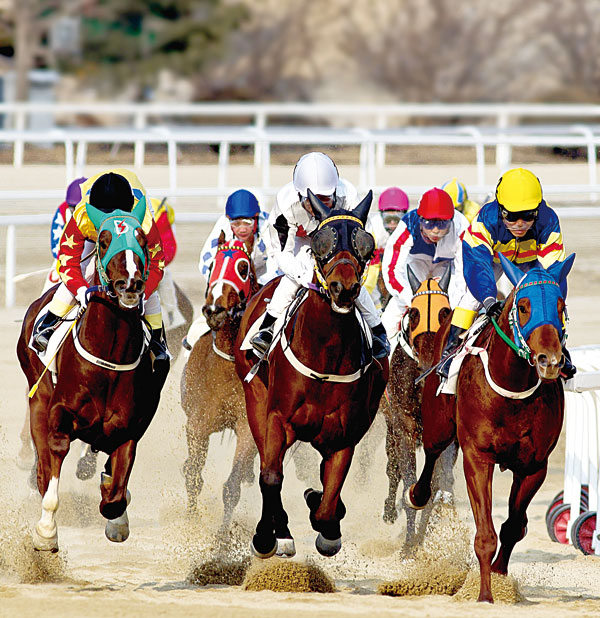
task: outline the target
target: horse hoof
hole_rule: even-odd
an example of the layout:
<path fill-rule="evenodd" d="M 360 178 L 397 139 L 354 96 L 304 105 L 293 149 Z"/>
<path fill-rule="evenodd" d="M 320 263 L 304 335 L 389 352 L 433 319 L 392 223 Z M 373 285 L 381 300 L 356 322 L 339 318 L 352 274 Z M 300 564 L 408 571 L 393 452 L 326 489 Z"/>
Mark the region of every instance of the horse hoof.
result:
<path fill-rule="evenodd" d="M 107 539 L 112 542 L 119 543 L 126 541 L 128 538 L 130 533 L 128 517 L 126 511 L 119 517 L 107 520 L 105 528 L 105 534 Z"/>
<path fill-rule="evenodd" d="M 398 511 L 394 504 L 388 504 L 386 500 L 382 517 L 385 524 L 391 525 L 395 523 L 398 517 Z"/>
<path fill-rule="evenodd" d="M 278 548 L 278 543 L 276 538 L 272 549 L 265 552 L 261 552 L 256 548 L 257 542 L 257 536 L 256 534 L 251 542 L 251 550 L 253 554 L 257 557 L 261 559 L 267 559 L 273 556 L 276 552 Z"/>
<path fill-rule="evenodd" d="M 289 558 L 294 557 L 296 553 L 295 543 L 293 538 L 277 538 L 277 545 L 276 556 L 283 558 Z"/>
<path fill-rule="evenodd" d="M 56 531 L 53 536 L 47 537 L 42 535 L 39 530 L 37 524 L 34 529 L 32 535 L 33 546 L 35 550 L 40 551 L 48 551 L 54 553 L 58 552 L 58 535 Z"/>
<path fill-rule="evenodd" d="M 405 490 L 404 495 L 404 500 L 407 506 L 415 510 L 421 510 L 426 506 L 424 505 L 420 506 L 415 504 L 412 500 L 411 497 L 411 491 L 414 487 L 414 485 L 412 485 L 407 489 Z"/>
<path fill-rule="evenodd" d="M 340 551 L 342 544 L 341 537 L 335 540 L 329 540 L 323 537 L 320 532 L 316 539 L 315 544 L 316 548 L 320 554 L 326 557 L 331 557 L 335 555 Z"/>

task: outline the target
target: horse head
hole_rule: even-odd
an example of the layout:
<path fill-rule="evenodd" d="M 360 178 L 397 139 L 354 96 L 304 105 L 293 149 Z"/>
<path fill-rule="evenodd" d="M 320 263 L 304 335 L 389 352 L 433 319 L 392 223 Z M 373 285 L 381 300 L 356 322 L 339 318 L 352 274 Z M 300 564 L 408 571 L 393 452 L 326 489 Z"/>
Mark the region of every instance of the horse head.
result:
<path fill-rule="evenodd" d="M 371 190 L 366 196 L 352 211 L 340 209 L 328 210 L 309 189 L 308 194 L 313 212 L 320 223 L 311 240 L 311 250 L 316 262 L 316 273 L 318 281 L 330 297 L 332 309 L 340 313 L 347 313 L 351 311 L 360 291 L 366 267 L 372 256 L 375 249 L 374 237 L 364 229 L 373 195 Z"/>
<path fill-rule="evenodd" d="M 144 293 L 148 276 L 150 259 L 148 255 L 147 238 L 141 226 L 146 212 L 145 198 L 141 198 L 131 213 L 117 209 L 108 214 L 88 204 L 86 208 L 90 218 L 98 230 L 96 249 L 96 272 L 101 285 L 107 287 L 110 294 L 117 297 L 119 305 L 125 309 L 135 309 L 139 307 Z"/>
<path fill-rule="evenodd" d="M 573 265 L 575 254 L 571 254 L 565 261 L 555 263 L 547 269 L 540 266 L 532 268 L 525 274 L 500 254 L 500 258 L 504 271 L 515 287 L 502 313 L 508 316 L 508 321 L 519 355 L 527 359 L 531 365 L 535 366 L 540 379 L 549 380 L 556 380 L 564 363 L 563 348 L 566 336 L 565 331 L 566 307 L 564 298 L 566 294 L 566 278 Z"/>
<path fill-rule="evenodd" d="M 234 239 L 226 243 L 224 234 L 222 231 L 218 239 L 218 246 L 207 288 L 206 299 L 202 311 L 211 330 L 216 331 L 222 328 L 228 318 L 235 319 L 239 318 L 243 312 L 248 298 L 258 290 L 258 285 L 251 257 L 248 249 L 242 241 Z"/>
<path fill-rule="evenodd" d="M 433 364 L 434 342 L 435 334 L 451 312 L 447 290 L 450 281 L 451 269 L 449 265 L 439 280 L 430 277 L 420 282 L 411 267 L 407 265 L 408 278 L 413 294 L 411 305 L 407 313 L 407 323 L 402 325 L 402 333 L 412 349 L 413 355 L 421 371 L 428 369 Z"/>

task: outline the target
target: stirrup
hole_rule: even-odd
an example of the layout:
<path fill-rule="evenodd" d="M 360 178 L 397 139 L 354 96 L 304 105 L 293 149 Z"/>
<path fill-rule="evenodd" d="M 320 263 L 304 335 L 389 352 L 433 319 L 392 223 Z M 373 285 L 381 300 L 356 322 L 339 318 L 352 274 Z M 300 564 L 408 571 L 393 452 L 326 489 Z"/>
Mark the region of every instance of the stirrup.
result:
<path fill-rule="evenodd" d="M 455 355 L 451 350 L 446 356 L 446 357 L 441 359 L 436 369 L 437 375 L 442 378 L 447 380 L 448 378 L 450 368 L 453 359 Z"/>
<path fill-rule="evenodd" d="M 251 338 L 250 343 L 254 349 L 262 355 L 266 354 L 273 341 L 273 327 L 269 327 L 260 330 Z"/>

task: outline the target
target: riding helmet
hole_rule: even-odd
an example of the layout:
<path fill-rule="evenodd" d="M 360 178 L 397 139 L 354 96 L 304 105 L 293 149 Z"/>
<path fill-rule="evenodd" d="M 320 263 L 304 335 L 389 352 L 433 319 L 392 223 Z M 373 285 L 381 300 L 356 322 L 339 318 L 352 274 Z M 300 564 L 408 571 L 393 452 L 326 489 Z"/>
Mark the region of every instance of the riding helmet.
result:
<path fill-rule="evenodd" d="M 227 199 L 225 210 L 226 214 L 229 219 L 244 218 L 252 218 L 259 214 L 260 210 L 258 201 L 254 194 L 244 189 L 239 189 L 231 194 Z"/>
<path fill-rule="evenodd" d="M 111 212 L 116 209 L 127 211 L 131 211 L 134 204 L 134 198 L 132 189 L 129 183 L 122 175 L 111 172 L 109 172 L 99 177 L 91 187 L 89 195 L 89 203 L 96 208 L 104 212 Z"/>
<path fill-rule="evenodd" d="M 378 207 L 380 211 L 399 211 L 404 212 L 408 210 L 409 206 L 409 199 L 406 193 L 401 189 L 397 187 L 390 187 L 382 192 L 379 198 Z"/>
<path fill-rule="evenodd" d="M 336 190 L 339 178 L 339 174 L 336 166 L 329 156 L 321 152 L 311 152 L 302 156 L 298 161 L 294 169 L 293 176 L 293 184 L 296 191 L 303 197 L 307 197 L 309 188 L 316 195 L 333 195 Z"/>
<path fill-rule="evenodd" d="M 454 205 L 451 198 L 447 192 L 439 188 L 432 188 L 422 195 L 417 211 L 418 214 L 421 218 L 430 220 L 435 219 L 439 219 L 448 220 L 453 218 L 454 214 Z"/>
<path fill-rule="evenodd" d="M 499 205 L 510 212 L 519 212 L 533 210 L 538 208 L 542 200 L 542 191 L 539 179 L 530 171 L 523 168 L 516 168 L 506 172 L 501 177 L 496 188 L 496 199 Z"/>

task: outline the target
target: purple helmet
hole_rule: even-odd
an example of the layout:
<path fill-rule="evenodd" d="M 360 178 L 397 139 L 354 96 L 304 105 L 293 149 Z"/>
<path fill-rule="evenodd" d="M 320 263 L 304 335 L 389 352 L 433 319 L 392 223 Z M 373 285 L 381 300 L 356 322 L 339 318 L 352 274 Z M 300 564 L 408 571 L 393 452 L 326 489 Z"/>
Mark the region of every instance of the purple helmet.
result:
<path fill-rule="evenodd" d="M 66 196 L 65 200 L 69 206 L 76 206 L 80 202 L 81 198 L 81 189 L 80 184 L 88 179 L 84 177 L 80 177 L 71 182 L 68 187 L 66 192 Z"/>

